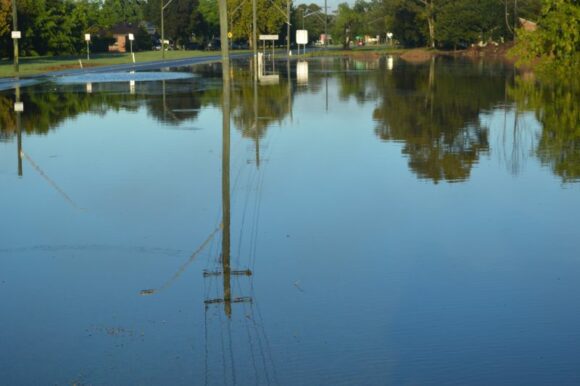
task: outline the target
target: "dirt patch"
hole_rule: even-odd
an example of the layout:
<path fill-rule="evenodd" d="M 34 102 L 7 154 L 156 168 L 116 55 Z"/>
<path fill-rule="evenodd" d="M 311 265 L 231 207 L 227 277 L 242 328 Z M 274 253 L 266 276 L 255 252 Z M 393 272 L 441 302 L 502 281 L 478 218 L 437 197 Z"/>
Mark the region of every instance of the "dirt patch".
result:
<path fill-rule="evenodd" d="M 433 56 L 437 54 L 435 51 L 428 50 L 423 48 L 419 48 L 417 49 L 413 49 L 406 52 L 401 55 L 401 59 L 411 63 L 422 63 L 430 60 Z"/>
<path fill-rule="evenodd" d="M 510 60 L 507 54 L 513 46 L 513 41 L 508 43 L 488 43 L 486 46 L 482 47 L 475 45 L 465 50 L 459 51 L 458 54 L 460 55 L 472 57 L 485 57 L 504 58 Z"/>

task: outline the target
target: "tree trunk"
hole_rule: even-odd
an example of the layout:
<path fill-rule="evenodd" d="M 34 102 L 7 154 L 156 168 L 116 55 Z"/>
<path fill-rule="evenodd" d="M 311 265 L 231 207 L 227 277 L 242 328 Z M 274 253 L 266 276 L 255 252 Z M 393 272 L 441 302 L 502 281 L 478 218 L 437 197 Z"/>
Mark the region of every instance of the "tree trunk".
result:
<path fill-rule="evenodd" d="M 430 5 L 429 8 L 428 16 L 427 17 L 429 33 L 430 42 L 430 46 L 431 48 L 435 48 L 435 22 L 432 13 L 432 5 Z"/>

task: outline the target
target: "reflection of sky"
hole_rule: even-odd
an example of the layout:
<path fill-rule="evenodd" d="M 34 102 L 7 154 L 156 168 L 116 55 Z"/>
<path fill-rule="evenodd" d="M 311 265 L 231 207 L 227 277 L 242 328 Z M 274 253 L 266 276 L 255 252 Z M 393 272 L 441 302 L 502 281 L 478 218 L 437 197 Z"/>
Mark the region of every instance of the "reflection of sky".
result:
<path fill-rule="evenodd" d="M 339 100 L 338 81 L 329 80 L 329 112 L 325 111 L 325 83 L 318 92 L 296 94 L 293 117 L 269 128 L 262 142 L 263 162 L 259 172 L 252 163 L 254 144 L 232 127 L 231 183 L 233 261 L 243 266 L 251 257 L 241 240 L 250 235 L 256 220 L 255 293 L 264 320 L 254 324 L 265 327 L 280 384 L 448 384 L 457 382 L 468 384 L 572 384 L 577 370 L 579 308 L 570 306 L 579 292 L 577 246 L 580 184 L 564 185 L 532 156 L 538 125 L 531 114 L 522 117 L 521 150 L 529 159 L 517 175 L 511 172 L 502 158 L 513 146 L 514 140 L 503 137 L 504 113 L 499 110 L 481 115 L 490 130 L 490 152 L 475 165 L 467 182 L 437 184 L 415 177 L 402 150 L 404 143 L 379 141 L 372 116 L 377 101 Z M 140 109 L 135 112 L 109 110 L 102 116 L 87 114 L 68 120 L 47 135 L 24 135 L 23 149 L 85 212 L 73 208 L 25 161 L 23 179 L 16 176 L 16 142 L 0 143 L 0 218 L 2 242 L 0 248 L 1 359 L 5 384 L 34 384 L 37 379 L 49 379 L 55 383 L 120 384 L 199 384 L 204 375 L 204 328 L 207 314 L 216 340 L 209 342 L 210 368 L 221 376 L 222 362 L 216 351 L 220 346 L 220 308 L 204 313 L 203 270 L 220 252 L 219 243 L 212 244 L 173 287 L 158 295 L 143 298 L 138 291 L 163 284 L 216 227 L 221 217 L 221 111 L 206 107 L 192 124 L 202 130 L 170 130 Z M 231 330 L 239 380 L 253 379 L 251 344 L 241 322 L 252 318 L 249 309 L 235 307 Z M 104 333 L 106 327 L 118 328 L 118 336 Z M 227 384 L 217 377 L 209 384 Z M 254 182 L 261 181 L 260 196 Z"/>

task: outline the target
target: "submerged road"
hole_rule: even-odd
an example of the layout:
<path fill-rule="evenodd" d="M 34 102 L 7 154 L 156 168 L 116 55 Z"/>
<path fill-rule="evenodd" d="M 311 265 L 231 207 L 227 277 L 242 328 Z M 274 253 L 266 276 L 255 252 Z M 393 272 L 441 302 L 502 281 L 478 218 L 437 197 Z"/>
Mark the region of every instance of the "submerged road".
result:
<path fill-rule="evenodd" d="M 216 62 L 221 61 L 221 55 L 203 56 L 172 60 L 164 60 L 150 62 L 121 64 L 115 65 L 72 69 L 50 72 L 43 74 L 21 78 L 0 78 L 0 91 L 12 89 L 17 85 L 24 87 L 40 82 L 52 79 L 52 78 L 84 74 L 107 73 L 133 71 L 147 71 L 186 66 L 203 63 Z M 242 53 L 230 55 L 230 59 L 242 58 L 247 57 L 252 55 L 252 53 Z"/>

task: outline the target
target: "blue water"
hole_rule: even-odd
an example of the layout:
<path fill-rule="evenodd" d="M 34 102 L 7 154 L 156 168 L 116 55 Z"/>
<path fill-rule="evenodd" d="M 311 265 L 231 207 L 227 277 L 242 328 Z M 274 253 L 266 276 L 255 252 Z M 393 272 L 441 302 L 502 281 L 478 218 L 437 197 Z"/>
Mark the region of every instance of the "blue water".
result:
<path fill-rule="evenodd" d="M 85 86 L 47 83 L 22 88 L 22 176 L 18 175 L 18 133 L 12 108 L 13 91 L 1 92 L 0 191 L 0 383 L 8 385 L 66 384 L 351 385 L 539 385 L 580 384 L 580 252 L 580 187 L 574 161 L 578 144 L 572 136 L 564 167 L 553 146 L 545 147 L 547 126 L 535 109 L 524 108 L 511 90 L 517 85 L 512 68 L 499 64 L 444 60 L 413 65 L 396 58 L 391 69 L 386 58 L 360 59 L 309 59 L 307 80 L 302 66 L 299 80 L 296 61 L 280 61 L 266 71 L 279 74 L 278 84 L 253 84 L 246 60 L 232 63 L 230 152 L 223 154 L 224 139 L 221 72 L 219 65 L 200 65 L 186 70 L 195 75 L 185 79 L 126 84 L 93 84 L 89 94 Z M 231 270 L 251 270 L 252 274 L 226 277 L 223 262 L 229 251 Z M 227 284 L 231 290 L 230 306 L 224 301 Z"/>

